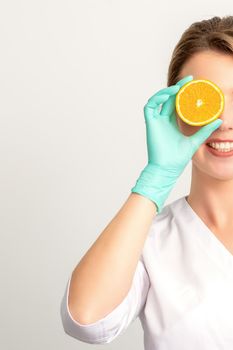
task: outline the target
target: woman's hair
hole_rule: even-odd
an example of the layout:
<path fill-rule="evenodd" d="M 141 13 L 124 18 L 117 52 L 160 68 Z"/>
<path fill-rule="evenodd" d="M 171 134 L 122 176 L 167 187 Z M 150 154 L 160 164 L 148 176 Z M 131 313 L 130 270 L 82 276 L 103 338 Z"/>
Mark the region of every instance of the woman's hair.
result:
<path fill-rule="evenodd" d="M 225 16 L 221 18 L 216 16 L 209 19 L 196 22 L 192 24 L 187 28 L 174 48 L 168 70 L 167 82 L 167 86 L 173 85 L 177 83 L 180 79 L 179 75 L 182 68 L 185 62 L 194 54 L 198 52 L 208 50 L 212 50 L 223 53 L 228 54 L 233 54 L 233 16 Z"/>

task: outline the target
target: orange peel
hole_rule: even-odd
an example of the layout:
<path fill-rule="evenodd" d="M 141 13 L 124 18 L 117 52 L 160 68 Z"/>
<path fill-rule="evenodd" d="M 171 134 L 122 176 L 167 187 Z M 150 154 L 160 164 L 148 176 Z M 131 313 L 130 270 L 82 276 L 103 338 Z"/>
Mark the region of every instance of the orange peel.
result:
<path fill-rule="evenodd" d="M 175 105 L 178 116 L 186 123 L 190 125 L 196 126 L 200 126 L 205 125 L 217 119 L 221 114 L 224 108 L 225 102 L 224 95 L 222 91 L 216 84 L 209 80 L 205 79 L 194 79 L 181 87 L 176 96 Z"/>

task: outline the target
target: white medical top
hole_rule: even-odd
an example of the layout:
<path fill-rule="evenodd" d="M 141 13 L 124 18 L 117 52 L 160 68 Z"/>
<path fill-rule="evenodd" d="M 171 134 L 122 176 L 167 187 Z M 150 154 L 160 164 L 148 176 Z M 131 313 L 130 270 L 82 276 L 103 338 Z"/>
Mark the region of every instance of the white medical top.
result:
<path fill-rule="evenodd" d="M 67 334 L 83 342 L 95 344 L 109 343 L 125 331 L 134 320 L 139 317 L 144 333 L 144 346 L 146 350 L 220 350 L 233 350 L 233 256 L 215 235 L 210 230 L 195 212 L 183 196 L 164 207 L 160 214 L 155 215 L 148 233 L 134 276 L 130 290 L 122 302 L 110 313 L 101 319 L 91 324 L 85 325 L 80 324 L 71 317 L 68 307 L 69 278 L 61 304 L 61 316 L 64 329 Z"/>

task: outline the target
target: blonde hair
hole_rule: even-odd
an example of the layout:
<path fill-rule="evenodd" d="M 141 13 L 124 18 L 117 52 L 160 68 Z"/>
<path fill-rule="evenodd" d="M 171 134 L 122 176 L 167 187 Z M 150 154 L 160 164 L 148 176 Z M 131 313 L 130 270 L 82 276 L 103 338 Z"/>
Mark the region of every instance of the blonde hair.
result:
<path fill-rule="evenodd" d="M 233 54 L 233 16 L 229 16 L 219 17 L 216 16 L 209 19 L 195 22 L 188 27 L 182 35 L 180 39 L 176 45 L 172 54 L 171 60 L 169 65 L 167 79 L 167 86 L 173 85 L 177 83 L 180 79 L 179 74 L 185 62 L 195 53 L 202 51 L 208 50 L 212 50 L 220 52 L 227 54 Z"/>

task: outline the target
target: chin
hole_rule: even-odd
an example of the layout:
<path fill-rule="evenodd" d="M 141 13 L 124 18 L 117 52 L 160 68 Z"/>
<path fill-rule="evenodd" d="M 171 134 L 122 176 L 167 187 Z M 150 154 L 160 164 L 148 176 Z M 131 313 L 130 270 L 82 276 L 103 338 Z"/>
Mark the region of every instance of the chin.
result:
<path fill-rule="evenodd" d="M 210 178 L 221 181 L 233 181 L 233 162 L 230 164 L 224 164 L 226 165 L 220 164 L 212 163 L 203 158 L 198 156 L 197 151 L 195 155 L 192 159 L 192 167 L 194 167 L 196 172 L 198 172 L 200 176 L 204 176 Z"/>

